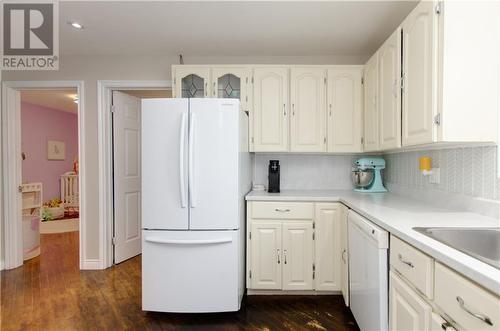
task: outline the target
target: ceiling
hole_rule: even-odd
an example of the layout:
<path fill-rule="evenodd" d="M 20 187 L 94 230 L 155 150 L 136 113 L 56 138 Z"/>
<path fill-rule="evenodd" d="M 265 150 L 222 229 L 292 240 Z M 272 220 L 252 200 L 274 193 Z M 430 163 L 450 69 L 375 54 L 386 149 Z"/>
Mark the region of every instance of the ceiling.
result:
<path fill-rule="evenodd" d="M 74 89 L 67 89 L 63 90 L 21 90 L 21 101 L 45 107 L 63 111 L 71 113 L 77 114 L 78 110 L 78 106 L 74 101 L 74 99 L 77 95 L 77 91 Z"/>
<path fill-rule="evenodd" d="M 273 2 L 253 1 L 213 2 L 173 1 L 110 1 L 104 2 L 69 1 L 60 3 L 60 52 L 64 55 L 174 55 L 183 54 L 189 56 L 268 56 L 367 55 L 373 53 L 416 5 L 417 1 L 329 1 L 315 2 L 311 1 L 293 2 L 277 1 Z M 84 25 L 84 29 L 79 31 L 69 26 L 68 21 L 76 21 Z"/>

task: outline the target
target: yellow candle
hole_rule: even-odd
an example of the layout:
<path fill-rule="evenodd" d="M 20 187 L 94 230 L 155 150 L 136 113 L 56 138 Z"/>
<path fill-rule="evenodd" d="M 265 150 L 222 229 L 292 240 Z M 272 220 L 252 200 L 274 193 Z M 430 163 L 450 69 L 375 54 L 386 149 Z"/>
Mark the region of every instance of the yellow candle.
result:
<path fill-rule="evenodd" d="M 431 171 L 432 167 L 431 166 L 431 158 L 429 157 L 420 157 L 419 160 L 419 167 L 421 171 Z"/>

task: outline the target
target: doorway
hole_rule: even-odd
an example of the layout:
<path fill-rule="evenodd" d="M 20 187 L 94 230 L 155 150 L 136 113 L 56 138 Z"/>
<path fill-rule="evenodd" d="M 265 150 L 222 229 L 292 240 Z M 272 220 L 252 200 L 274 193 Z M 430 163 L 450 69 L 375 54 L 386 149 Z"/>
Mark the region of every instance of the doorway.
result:
<path fill-rule="evenodd" d="M 173 96 L 170 89 L 156 89 L 154 90 L 112 90 L 112 127 L 113 193 L 113 262 L 116 264 L 141 254 L 141 132 L 141 100 L 152 98 L 169 98 Z"/>
<path fill-rule="evenodd" d="M 79 232 L 79 195 L 78 126 L 78 94 L 76 88 L 65 89 L 21 90 L 21 135 L 22 217 L 23 261 L 31 260 L 41 254 L 42 263 L 45 254 L 69 260 L 78 266 L 78 234 L 61 235 L 61 233 Z M 50 244 L 59 237 L 67 237 L 62 248 Z M 66 252 L 71 252 L 71 256 L 64 256 Z"/>
<path fill-rule="evenodd" d="M 44 231 L 61 233 L 72 232 L 69 247 L 60 249 L 73 252 L 74 265 L 84 269 L 81 239 L 85 221 L 84 215 L 84 165 L 84 156 L 83 85 L 82 81 L 18 81 L 14 82 L 3 82 L 2 87 L 3 100 L 2 105 L 2 141 L 3 177 L 1 197 L 4 203 L 5 219 L 3 236 L 5 252 L 4 269 L 11 269 L 22 265 L 23 261 L 32 259 L 40 253 L 40 242 L 51 242 L 43 239 Z M 42 219 L 47 222 L 55 222 L 42 224 Z"/>

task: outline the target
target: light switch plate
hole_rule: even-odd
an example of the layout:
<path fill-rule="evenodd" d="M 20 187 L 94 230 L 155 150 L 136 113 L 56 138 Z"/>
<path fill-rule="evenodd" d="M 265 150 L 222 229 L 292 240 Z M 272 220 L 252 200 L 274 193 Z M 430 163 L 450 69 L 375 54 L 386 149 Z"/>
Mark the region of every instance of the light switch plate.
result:
<path fill-rule="evenodd" d="M 429 176 L 429 183 L 435 184 L 439 184 L 440 182 L 440 168 L 432 168 L 431 173 Z"/>

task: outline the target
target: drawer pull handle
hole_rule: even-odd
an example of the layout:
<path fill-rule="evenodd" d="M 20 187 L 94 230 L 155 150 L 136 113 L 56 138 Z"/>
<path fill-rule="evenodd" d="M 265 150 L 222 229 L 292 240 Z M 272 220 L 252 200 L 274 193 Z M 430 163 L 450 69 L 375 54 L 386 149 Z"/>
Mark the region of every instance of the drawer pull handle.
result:
<path fill-rule="evenodd" d="M 281 250 L 277 249 L 277 263 L 280 264 L 280 251 Z"/>
<path fill-rule="evenodd" d="M 275 211 L 280 212 L 290 212 L 290 209 L 284 209 L 276 208 Z"/>
<path fill-rule="evenodd" d="M 443 322 L 441 325 L 442 329 L 445 331 L 455 330 L 452 325 L 448 322 Z"/>
<path fill-rule="evenodd" d="M 287 250 L 284 250 L 284 264 L 287 264 Z"/>
<path fill-rule="evenodd" d="M 466 312 L 476 318 L 491 326 L 493 326 L 493 323 L 492 323 L 490 318 L 486 316 L 481 314 L 475 313 L 468 308 L 465 303 L 463 299 L 459 296 L 457 296 L 456 299 L 459 304 L 460 308 L 461 308 Z"/>
<path fill-rule="evenodd" d="M 344 263 L 346 263 L 346 258 L 345 260 L 344 254 L 346 253 L 346 249 L 343 249 L 341 255 L 341 257 Z"/>
<path fill-rule="evenodd" d="M 412 262 L 404 260 L 401 254 L 398 254 L 398 257 L 399 261 L 407 265 L 412 268 L 414 268 L 414 266 Z"/>

